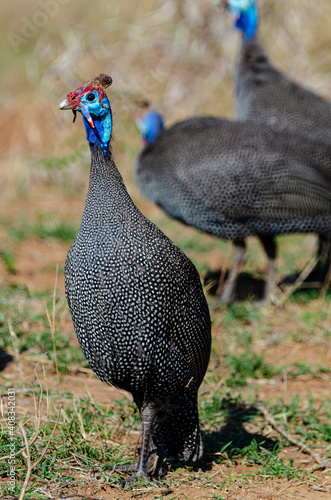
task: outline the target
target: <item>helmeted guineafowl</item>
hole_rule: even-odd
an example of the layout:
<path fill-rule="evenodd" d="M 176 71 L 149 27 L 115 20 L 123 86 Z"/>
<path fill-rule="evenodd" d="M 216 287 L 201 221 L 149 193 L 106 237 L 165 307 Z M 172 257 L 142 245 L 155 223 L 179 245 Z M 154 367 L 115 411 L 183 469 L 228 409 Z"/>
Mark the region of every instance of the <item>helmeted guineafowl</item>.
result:
<path fill-rule="evenodd" d="M 308 136 L 318 142 L 324 141 L 331 145 L 331 102 L 293 81 L 271 64 L 258 39 L 258 10 L 256 0 L 223 0 L 233 12 L 236 26 L 242 33 L 241 47 L 236 66 L 235 79 L 235 97 L 236 119 L 244 121 L 248 120 L 269 125 L 277 130 L 290 130 L 304 137 Z M 331 242 L 320 234 L 318 252 L 319 262 L 310 275 L 310 280 L 323 280 L 330 264 L 331 254 Z"/>
<path fill-rule="evenodd" d="M 241 47 L 236 66 L 235 81 L 235 96 L 236 116 L 238 120 L 250 120 L 257 121 L 263 124 L 267 124 L 279 130 L 286 130 L 291 129 L 298 133 L 311 137 L 319 141 L 323 140 L 331 144 L 331 102 L 325 98 L 316 94 L 290 79 L 283 73 L 274 67 L 270 62 L 258 39 L 258 12 L 256 0 L 223 0 L 229 7 L 234 14 L 235 25 L 242 33 Z"/>
<path fill-rule="evenodd" d="M 111 83 L 111 78 L 101 74 L 69 94 L 61 104 L 59 109 L 71 109 L 82 114 L 91 153 L 91 168 L 88 192 L 79 232 L 69 251 L 65 266 L 65 288 L 75 330 L 84 353 L 92 369 L 101 380 L 131 393 L 140 413 L 142 424 L 142 442 L 140 455 L 135 474 L 123 482 L 122 486 L 132 483 L 138 476 L 147 480 L 151 462 L 156 453 L 186 461 L 195 461 L 201 457 L 203 451 L 197 409 L 197 392 L 206 371 L 210 355 L 211 329 L 209 313 L 198 273 L 191 261 L 152 223 L 142 215 L 131 199 L 114 162 L 110 145 L 112 129 L 112 116 L 110 104 L 104 89 Z"/>
<path fill-rule="evenodd" d="M 234 122 L 214 117 L 196 117 L 182 121 L 162 131 L 162 120 L 156 118 L 157 113 L 153 111 L 145 113 L 136 123 L 146 144 L 137 157 L 135 171 L 137 183 L 147 198 L 160 206 L 169 215 L 189 225 L 218 237 L 233 240 L 235 245 L 234 265 L 221 296 L 224 302 L 229 301 L 233 294 L 237 273 L 245 251 L 244 239 L 250 235 L 256 235 L 261 239 L 269 259 L 267 283 L 262 303 L 268 299 L 273 276 L 274 262 L 276 250 L 273 235 L 300 232 L 304 233 L 313 232 L 327 235 L 331 233 L 331 145 L 323 144 L 317 150 L 313 141 L 303 141 L 293 134 L 274 131 L 269 127 L 247 122 Z M 159 134 L 153 142 L 148 142 L 148 138 L 157 136 L 157 130 Z"/>

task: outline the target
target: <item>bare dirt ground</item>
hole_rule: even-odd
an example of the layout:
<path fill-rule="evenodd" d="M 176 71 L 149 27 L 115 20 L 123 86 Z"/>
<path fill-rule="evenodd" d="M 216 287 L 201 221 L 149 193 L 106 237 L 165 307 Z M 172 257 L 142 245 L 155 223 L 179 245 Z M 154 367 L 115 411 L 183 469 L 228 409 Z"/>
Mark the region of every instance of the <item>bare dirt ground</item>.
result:
<path fill-rule="evenodd" d="M 271 478 L 236 480 L 226 488 L 219 489 L 208 485 L 204 475 L 199 483 L 200 470 L 197 466 L 194 476 L 190 473 L 185 481 L 185 471 L 180 484 L 160 491 L 143 487 L 127 491 L 121 491 L 104 483 L 97 472 L 90 471 L 90 483 L 86 484 L 86 474 L 82 475 L 84 485 L 79 485 L 80 476 L 78 471 L 75 478 L 78 484 L 73 488 L 62 488 L 58 482 L 48 481 L 47 490 L 56 499 L 70 499 L 75 500 L 80 498 L 104 500 L 132 498 L 138 497 L 148 499 L 158 498 L 195 499 L 204 498 L 208 499 L 221 498 L 232 500 L 272 500 L 276 499 L 329 500 L 331 483 L 328 470 L 314 472 L 315 482 Z M 319 379 L 305 376 L 300 379 L 271 383 L 267 381 L 256 389 L 256 399 L 260 401 L 278 399 L 282 397 L 290 399 L 296 395 L 304 399 L 313 395 L 315 404 L 330 395 L 330 382 Z M 81 373 L 61 376 L 60 389 L 64 391 L 70 390 L 73 395 L 90 399 L 101 404 L 107 404 L 111 398 L 118 400 L 128 396 L 113 388 L 107 386 L 97 379 L 89 369 Z M 56 377 L 53 370 L 42 362 L 30 361 L 22 356 L 10 364 L 3 373 L 9 379 L 13 381 L 22 378 L 27 388 L 33 385 L 38 372 L 45 390 L 58 388 Z M 226 482 L 229 478 L 250 473 L 253 469 L 239 461 L 238 463 L 221 465 L 211 463 L 208 472 L 210 479 Z M 290 459 L 304 470 L 316 469 L 316 465 L 311 457 L 292 446 L 279 452 L 279 457 Z M 18 393 L 19 404 L 17 408 L 19 415 L 33 415 L 35 406 L 32 395 L 23 391 L 21 395 Z M 135 432 L 125 435 L 125 443 L 135 445 L 140 435 Z M 278 436 L 269 426 L 264 431 L 264 435 L 270 437 Z M 124 442 L 123 434 L 119 429 L 113 439 L 119 442 Z M 260 430 L 248 423 L 245 427 L 246 431 L 253 433 Z"/>

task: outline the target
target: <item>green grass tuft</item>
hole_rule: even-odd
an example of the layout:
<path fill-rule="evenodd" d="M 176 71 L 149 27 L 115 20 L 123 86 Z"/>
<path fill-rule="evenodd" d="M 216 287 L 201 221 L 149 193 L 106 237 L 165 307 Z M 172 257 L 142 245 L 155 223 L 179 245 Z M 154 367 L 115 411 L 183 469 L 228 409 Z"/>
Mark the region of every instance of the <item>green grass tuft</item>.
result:
<path fill-rule="evenodd" d="M 247 379 L 260 378 L 267 379 L 271 378 L 280 372 L 282 370 L 264 362 L 264 357 L 255 353 L 247 352 L 241 355 L 225 354 L 225 361 L 227 368 L 228 366 L 229 375 L 227 379 L 227 386 L 242 386 L 247 384 Z"/>
<path fill-rule="evenodd" d="M 5 265 L 8 272 L 14 274 L 15 274 L 16 270 L 15 258 L 11 252 L 7 250 L 1 250 L 0 248 L 0 257 L 3 261 Z"/>
<path fill-rule="evenodd" d="M 8 236 L 12 239 L 22 241 L 31 238 L 45 239 L 52 238 L 65 242 L 70 242 L 74 240 L 78 231 L 77 227 L 65 221 L 56 221 L 53 216 L 46 216 L 44 215 L 39 217 L 39 222 L 32 224 L 26 221 L 21 221 L 21 223 L 15 227 L 8 228 Z"/>

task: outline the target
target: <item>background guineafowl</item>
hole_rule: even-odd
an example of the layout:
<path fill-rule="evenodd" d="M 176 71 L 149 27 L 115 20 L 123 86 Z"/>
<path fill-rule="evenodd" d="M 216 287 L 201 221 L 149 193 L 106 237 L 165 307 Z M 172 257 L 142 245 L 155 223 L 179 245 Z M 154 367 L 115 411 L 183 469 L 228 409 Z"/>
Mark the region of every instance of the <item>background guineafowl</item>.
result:
<path fill-rule="evenodd" d="M 234 14 L 235 25 L 241 32 L 242 36 L 241 47 L 236 66 L 235 79 L 235 97 L 236 119 L 244 121 L 248 120 L 270 125 L 277 130 L 290 130 L 305 137 L 307 136 L 317 141 L 316 148 L 321 140 L 331 144 L 331 102 L 294 82 L 271 64 L 258 39 L 258 10 L 256 0 L 224 0 Z M 325 239 L 324 235 L 319 236 L 318 263 L 308 279 L 314 281 L 324 280 L 330 265 L 331 257 L 331 243 L 329 239 Z"/>
<path fill-rule="evenodd" d="M 81 111 L 91 151 L 91 171 L 86 203 L 79 232 L 68 254 L 65 267 L 65 279 L 66 293 L 76 333 L 83 351 L 92 369 L 101 380 L 131 393 L 140 413 L 142 424 L 142 442 L 140 455 L 135 474 L 121 483 L 123 487 L 138 478 L 148 479 L 149 465 L 156 452 L 182 460 L 195 461 L 203 455 L 197 408 L 197 392 L 205 373 L 209 361 L 211 340 L 209 312 L 197 271 L 189 259 L 153 224 L 142 215 L 132 201 L 114 162 L 109 144 L 112 131 L 112 115 L 109 101 L 104 90 L 112 81 L 107 75 L 99 75 L 74 92 L 70 92 L 59 108 Z"/>
<path fill-rule="evenodd" d="M 293 134 L 278 132 L 255 123 L 235 122 L 213 117 L 196 117 L 182 121 L 162 131 L 162 118 L 156 119 L 156 111 L 145 113 L 137 122 L 145 146 L 137 157 L 135 171 L 137 183 L 147 198 L 161 206 L 164 211 L 174 218 L 220 238 L 233 239 L 235 246 L 235 256 L 233 268 L 221 295 L 223 301 L 229 301 L 232 296 L 239 267 L 245 252 L 244 239 L 250 235 L 257 235 L 261 240 L 269 258 L 267 283 L 262 301 L 267 301 L 273 277 L 275 254 L 276 250 L 273 235 L 296 232 L 315 232 L 328 235 L 331 230 L 331 145 L 323 144 L 317 152 L 312 140 L 303 141 Z M 153 142 L 147 142 L 150 136 L 154 137 L 159 134 Z"/>
<path fill-rule="evenodd" d="M 236 66 L 235 79 L 235 96 L 236 118 L 240 120 L 251 120 L 270 125 L 280 130 L 291 129 L 297 133 L 311 137 L 317 140 L 331 142 L 331 102 L 289 79 L 285 74 L 275 68 L 270 62 L 258 39 L 258 12 L 256 0 L 224 0 L 234 14 L 235 20 L 235 25 L 242 33 L 241 47 Z"/>

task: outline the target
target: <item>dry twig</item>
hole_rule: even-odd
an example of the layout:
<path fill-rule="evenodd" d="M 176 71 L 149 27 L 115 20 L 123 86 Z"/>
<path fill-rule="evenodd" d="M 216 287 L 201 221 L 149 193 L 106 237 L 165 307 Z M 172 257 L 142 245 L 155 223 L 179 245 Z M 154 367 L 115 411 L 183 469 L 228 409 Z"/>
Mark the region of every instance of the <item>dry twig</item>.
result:
<path fill-rule="evenodd" d="M 221 272 L 217 286 L 216 293 L 215 291 L 215 296 L 218 297 L 220 296 L 224 286 L 225 282 L 226 270 L 227 272 L 228 264 L 230 259 L 231 251 L 231 246 L 228 245 L 227 251 L 223 260 L 221 271 Z M 240 271 L 240 269 L 239 269 L 236 277 L 237 277 Z"/>
<path fill-rule="evenodd" d="M 153 493 L 157 492 L 158 494 L 167 495 L 173 492 L 174 491 L 168 488 L 160 488 L 156 486 L 155 488 L 133 489 L 134 494 L 135 498 L 137 496 L 144 495 L 148 493 Z"/>
<path fill-rule="evenodd" d="M 278 307 L 282 307 L 289 297 L 299 288 L 300 288 L 304 281 L 308 276 L 315 266 L 317 264 L 318 260 L 317 258 L 312 258 L 304 268 L 299 276 L 293 284 L 286 288 L 277 302 L 276 306 Z"/>
<path fill-rule="evenodd" d="M 268 423 L 280 434 L 291 443 L 298 447 L 302 452 L 308 454 L 323 468 L 331 468 L 331 463 L 327 460 L 322 457 L 316 452 L 312 450 L 307 446 L 294 438 L 289 434 L 284 431 L 277 423 L 275 420 L 267 410 L 267 409 L 258 403 L 255 403 L 254 406 L 256 409 L 262 413 Z"/>
<path fill-rule="evenodd" d="M 27 464 L 27 472 L 22 488 L 19 498 L 19 500 L 23 500 L 30 477 L 32 471 L 31 462 L 30 449 L 29 444 L 27 439 L 27 435 L 24 427 L 21 421 L 20 420 L 19 424 L 24 440 L 26 448 Z"/>
<path fill-rule="evenodd" d="M 19 500 L 23 500 L 33 469 L 39 464 L 44 457 L 48 449 L 55 432 L 60 416 L 62 408 L 62 404 L 59 409 L 58 415 L 51 434 L 46 446 L 40 456 L 33 464 L 31 463 L 30 448 L 29 441 L 28 443 L 26 432 L 22 422 L 19 423 L 20 428 L 24 439 L 26 451 L 27 459 L 27 471 L 25 479 L 22 488 L 19 498 Z"/>
<path fill-rule="evenodd" d="M 50 327 L 52 337 L 54 356 L 54 360 L 57 378 L 57 382 L 59 394 L 61 395 L 60 383 L 60 379 L 58 365 L 56 348 L 55 341 L 55 328 L 56 320 L 55 316 L 56 302 L 56 294 L 58 275 L 58 266 L 57 264 L 56 271 L 55 280 L 53 293 L 52 310 L 52 320 L 50 317 L 49 313 L 47 309 L 46 303 L 44 303 L 44 305 L 48 322 Z"/>

